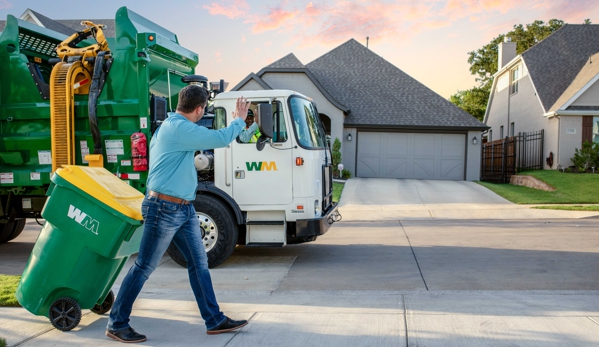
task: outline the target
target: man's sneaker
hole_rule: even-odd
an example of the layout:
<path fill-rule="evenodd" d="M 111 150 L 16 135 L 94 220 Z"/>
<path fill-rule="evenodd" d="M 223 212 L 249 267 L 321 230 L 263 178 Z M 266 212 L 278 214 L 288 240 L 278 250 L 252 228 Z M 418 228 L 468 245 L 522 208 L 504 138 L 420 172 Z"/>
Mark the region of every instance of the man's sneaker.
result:
<path fill-rule="evenodd" d="M 233 331 L 239 329 L 248 324 L 248 320 L 233 320 L 227 317 L 225 321 L 218 326 L 214 328 L 210 329 L 207 330 L 207 334 L 213 335 L 214 334 L 218 334 Z"/>
<path fill-rule="evenodd" d="M 121 342 L 128 343 L 135 343 L 142 342 L 147 340 L 146 336 L 138 333 L 132 328 L 130 326 L 129 328 L 122 330 L 117 331 L 113 330 L 107 330 L 105 334 L 110 338 Z"/>

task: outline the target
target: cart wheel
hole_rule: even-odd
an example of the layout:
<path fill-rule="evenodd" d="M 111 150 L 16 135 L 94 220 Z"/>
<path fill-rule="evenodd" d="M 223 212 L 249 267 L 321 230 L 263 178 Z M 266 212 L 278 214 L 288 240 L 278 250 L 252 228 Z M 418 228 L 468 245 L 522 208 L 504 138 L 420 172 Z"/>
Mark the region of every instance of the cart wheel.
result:
<path fill-rule="evenodd" d="M 115 300 L 115 296 L 112 290 L 108 293 L 108 294 L 104 301 L 101 305 L 96 305 L 90 310 L 94 313 L 100 315 L 104 314 L 110 311 L 110 310 L 113 305 Z"/>
<path fill-rule="evenodd" d="M 67 297 L 63 297 L 54 301 L 50 307 L 49 316 L 52 325 L 57 329 L 63 331 L 69 331 L 76 327 L 80 322 L 82 315 L 81 309 L 78 303 L 74 299 Z"/>

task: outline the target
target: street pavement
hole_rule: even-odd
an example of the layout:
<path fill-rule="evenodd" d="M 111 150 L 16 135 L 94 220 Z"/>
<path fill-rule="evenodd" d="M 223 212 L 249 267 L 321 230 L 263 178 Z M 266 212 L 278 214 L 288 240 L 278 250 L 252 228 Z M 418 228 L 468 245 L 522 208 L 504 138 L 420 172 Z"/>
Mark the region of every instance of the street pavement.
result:
<path fill-rule="evenodd" d="M 147 283 L 134 308 L 131 325 L 148 336 L 147 346 L 395 346 L 599 346 L 599 251 L 598 218 L 574 213 L 556 218 L 534 218 L 517 205 L 510 207 L 519 218 L 498 218 L 491 208 L 478 208 L 481 200 L 493 199 L 499 206 L 510 205 L 497 196 L 472 193 L 471 202 L 462 195 L 438 194 L 437 202 L 416 182 L 392 182 L 397 188 L 380 191 L 378 200 L 369 195 L 370 190 L 379 190 L 376 180 L 373 186 L 366 181 L 362 213 L 358 213 L 359 196 L 355 185 L 347 185 L 340 203 L 343 219 L 314 242 L 277 248 L 254 248 L 238 247 L 229 260 L 211 271 L 218 300 L 224 313 L 236 319 L 249 319 L 250 323 L 238 332 L 213 336 L 207 336 L 187 279 L 187 272 L 166 256 Z M 0 308 L 0 336 L 5 337 L 9 346 L 115 346 L 120 344 L 103 336 L 107 317 L 86 312 L 78 328 L 65 333 L 53 329 L 47 318 L 34 316 L 22 308 Z M 23 234 L 12 242 L 0 245 L 0 273 L 21 273 L 40 227 L 30 222 Z M 463 214 L 476 214 L 478 218 L 441 218 L 435 213 L 452 204 L 459 205 Z M 400 200 L 391 195 L 414 196 L 399 189 L 403 185 L 418 190 L 422 201 Z M 403 218 L 416 207 L 430 212 L 420 218 Z M 447 191 L 456 188 L 451 184 L 437 185 Z M 476 191 L 478 186 L 466 185 L 467 190 Z M 409 210 L 400 209 L 402 204 L 411 205 Z M 117 292 L 122 274 L 113 289 Z M 376 220 L 373 211 L 384 217 Z M 487 219 L 479 211 L 487 211 Z"/>

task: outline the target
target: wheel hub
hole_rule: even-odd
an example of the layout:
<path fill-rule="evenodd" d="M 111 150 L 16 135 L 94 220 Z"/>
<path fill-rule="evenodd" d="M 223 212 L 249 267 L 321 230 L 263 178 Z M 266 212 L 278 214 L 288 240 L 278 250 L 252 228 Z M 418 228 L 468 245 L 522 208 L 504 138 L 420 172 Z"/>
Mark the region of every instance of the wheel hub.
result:
<path fill-rule="evenodd" d="M 203 242 L 206 252 L 209 252 L 216 245 L 218 238 L 218 229 L 213 219 L 207 215 L 202 213 L 197 213 L 197 217 L 199 222 L 200 228 L 204 231 L 204 235 Z"/>

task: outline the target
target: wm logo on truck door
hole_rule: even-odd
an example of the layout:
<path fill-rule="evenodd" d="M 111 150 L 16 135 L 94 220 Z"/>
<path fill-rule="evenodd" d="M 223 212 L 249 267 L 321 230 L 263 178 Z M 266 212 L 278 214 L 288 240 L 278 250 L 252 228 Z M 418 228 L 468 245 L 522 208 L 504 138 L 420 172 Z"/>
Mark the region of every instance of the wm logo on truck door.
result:
<path fill-rule="evenodd" d="M 72 205 L 70 205 L 68 213 L 68 217 L 75 220 L 78 223 L 93 233 L 98 235 L 99 223 L 98 221 L 92 218 L 85 213 L 80 210 Z"/>
<path fill-rule="evenodd" d="M 276 162 L 246 162 L 246 167 L 248 171 L 277 171 L 277 169 Z"/>

